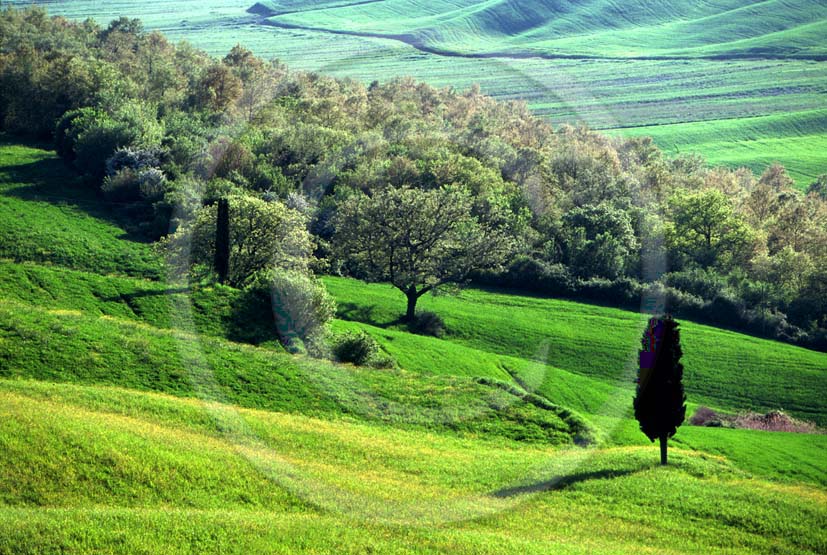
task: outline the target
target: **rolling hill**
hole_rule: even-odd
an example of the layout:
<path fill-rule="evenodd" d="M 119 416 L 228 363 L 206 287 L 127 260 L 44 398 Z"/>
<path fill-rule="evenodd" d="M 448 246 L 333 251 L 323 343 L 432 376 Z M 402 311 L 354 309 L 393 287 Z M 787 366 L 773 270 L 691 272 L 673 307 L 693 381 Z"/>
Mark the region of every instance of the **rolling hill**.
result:
<path fill-rule="evenodd" d="M 788 57 L 823 58 L 827 51 L 820 34 L 827 24 L 827 6 L 811 0 L 773 0 L 755 3 L 733 0 L 710 2 L 671 1 L 655 4 L 641 0 L 618 2 L 610 0 L 593 0 L 586 2 L 547 0 L 520 2 L 513 0 L 489 0 L 485 2 L 445 0 L 424 4 L 408 0 L 386 0 L 379 2 L 266 2 L 255 5 L 255 13 L 266 15 L 269 7 L 273 23 L 339 32 L 351 32 L 398 38 L 422 47 L 444 53 L 560 57 L 568 56 L 608 58 L 770 56 Z"/>
<path fill-rule="evenodd" d="M 382 370 L 340 365 L 287 354 L 268 336 L 267 307 L 245 307 L 241 291 L 219 287 L 186 288 L 163 281 L 162 263 L 149 245 L 125 233 L 120 220 L 47 150 L 0 140 L 0 376 L 0 552 L 323 553 L 518 553 L 657 552 L 820 553 L 826 548 L 827 435 L 778 433 L 683 426 L 674 440 L 670 467 L 657 467 L 657 455 L 628 416 L 632 387 L 630 369 L 642 317 L 635 313 L 584 304 L 513 295 L 505 291 L 466 290 L 460 297 L 424 298 L 421 303 L 445 316 L 447 333 L 442 339 L 413 335 L 393 323 L 402 305 L 392 288 L 338 278 L 324 279 L 340 308 L 333 330 L 366 329 L 402 367 Z M 824 423 L 825 355 L 688 322 L 684 324 L 689 401 L 725 410 L 778 407 Z"/>

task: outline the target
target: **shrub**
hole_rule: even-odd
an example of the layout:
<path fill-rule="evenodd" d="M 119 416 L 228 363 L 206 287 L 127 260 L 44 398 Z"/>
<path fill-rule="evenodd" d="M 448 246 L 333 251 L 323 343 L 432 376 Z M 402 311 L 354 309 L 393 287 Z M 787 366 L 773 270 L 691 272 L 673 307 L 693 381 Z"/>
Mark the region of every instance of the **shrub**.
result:
<path fill-rule="evenodd" d="M 124 168 L 111 175 L 107 175 L 104 179 L 101 186 L 101 190 L 107 200 L 118 202 L 130 202 L 137 201 L 140 197 L 139 179 L 137 173 L 130 168 Z"/>
<path fill-rule="evenodd" d="M 253 287 L 263 288 L 269 292 L 277 332 L 282 343 L 290 351 L 298 346 L 300 341 L 311 354 L 321 354 L 321 347 L 327 334 L 328 324 L 335 314 L 336 304 L 321 282 L 311 275 L 296 270 L 273 270 L 264 274 L 257 279 Z"/>
<path fill-rule="evenodd" d="M 718 427 L 722 426 L 722 417 L 712 409 L 704 406 L 699 406 L 695 413 L 690 417 L 689 421 L 690 425 L 697 426 L 701 426 Z"/>
<path fill-rule="evenodd" d="M 107 175 L 113 175 L 122 169 L 127 168 L 138 171 L 150 168 L 155 168 L 160 166 L 161 151 L 157 148 L 143 148 L 128 147 L 117 149 L 106 162 L 106 171 Z"/>
<path fill-rule="evenodd" d="M 344 333 L 336 339 L 333 346 L 333 356 L 339 362 L 350 363 L 361 366 L 370 366 L 376 368 L 388 368 L 394 365 L 393 359 L 382 351 L 376 340 L 364 331 L 357 331 Z"/>
<path fill-rule="evenodd" d="M 695 296 L 705 300 L 712 300 L 724 293 L 728 289 L 726 281 L 724 277 L 719 275 L 712 270 L 707 270 L 699 268 L 694 268 L 687 270 L 666 274 L 663 279 L 664 284 Z"/>
<path fill-rule="evenodd" d="M 417 312 L 414 320 L 410 325 L 410 329 L 415 333 L 421 335 L 426 335 L 436 337 L 442 337 L 445 332 L 445 327 L 444 322 L 438 314 L 428 311 Z"/>
<path fill-rule="evenodd" d="M 640 303 L 642 289 L 639 283 L 629 278 L 620 278 L 615 280 L 611 280 L 604 278 L 594 277 L 592 278 L 578 281 L 577 288 L 579 296 L 583 298 L 605 303 L 609 303 L 621 306 L 632 306 Z"/>
<path fill-rule="evenodd" d="M 710 320 L 720 326 L 733 327 L 737 327 L 743 324 L 744 310 L 743 302 L 739 299 L 733 296 L 725 294 L 721 294 L 714 298 L 707 308 L 707 313 Z"/>
<path fill-rule="evenodd" d="M 166 191 L 166 178 L 162 170 L 154 167 L 142 169 L 138 175 L 138 188 L 141 199 L 151 202 L 154 202 L 162 199 Z"/>

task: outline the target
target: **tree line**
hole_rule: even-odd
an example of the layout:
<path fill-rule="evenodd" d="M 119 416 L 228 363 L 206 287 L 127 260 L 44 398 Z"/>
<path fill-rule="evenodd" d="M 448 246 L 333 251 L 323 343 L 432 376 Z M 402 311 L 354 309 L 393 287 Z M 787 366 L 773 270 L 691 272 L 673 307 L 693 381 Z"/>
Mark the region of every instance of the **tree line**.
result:
<path fill-rule="evenodd" d="M 757 177 L 750 170 L 710 167 L 696 155 L 666 156 L 647 138 L 611 138 L 581 126 L 558 126 L 533 115 L 523 102 L 499 102 L 472 89 L 435 88 L 406 77 L 368 84 L 309 72 L 291 71 L 277 60 L 262 60 L 239 45 L 217 60 L 185 43 L 172 44 L 159 32 L 146 32 L 138 20 L 122 18 L 102 27 L 91 21 L 75 23 L 34 8 L 0 10 L 0 130 L 53 142 L 56 152 L 122 213 L 134 230 L 158 242 L 182 270 L 201 280 L 214 275 L 218 200 L 228 201 L 230 218 L 227 283 L 240 289 L 301 280 L 297 290 L 314 291 L 321 287 L 314 274 L 328 272 L 390 282 L 408 298 L 405 318 L 416 319 L 416 299 L 447 284 L 474 281 L 633 307 L 646 292 L 665 296 L 670 313 L 827 350 L 827 174 L 815 179 L 806 192 L 799 191 L 783 167 L 775 163 Z M 307 309 L 330 313 L 330 304 L 317 294 Z M 179 256 L 191 244 L 191 256 Z"/>

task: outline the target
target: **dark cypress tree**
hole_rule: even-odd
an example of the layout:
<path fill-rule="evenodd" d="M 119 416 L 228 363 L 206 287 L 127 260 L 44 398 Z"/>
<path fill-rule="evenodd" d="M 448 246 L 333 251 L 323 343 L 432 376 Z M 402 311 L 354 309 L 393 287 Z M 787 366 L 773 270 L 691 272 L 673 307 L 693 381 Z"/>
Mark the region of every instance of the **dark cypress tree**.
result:
<path fill-rule="evenodd" d="M 637 390 L 634 402 L 635 417 L 640 424 L 641 431 L 653 442 L 659 438 L 661 451 L 661 465 L 667 465 L 667 448 L 668 438 L 673 436 L 685 418 L 686 407 L 685 402 L 686 398 L 682 384 L 683 366 L 679 361 L 682 355 L 678 325 L 669 315 L 663 318 L 652 318 L 643 334 Z"/>
<path fill-rule="evenodd" d="M 230 242 L 229 201 L 223 198 L 218 200 L 215 245 L 215 255 L 214 262 L 215 270 L 218 275 L 218 280 L 222 285 L 226 282 L 229 274 Z"/>

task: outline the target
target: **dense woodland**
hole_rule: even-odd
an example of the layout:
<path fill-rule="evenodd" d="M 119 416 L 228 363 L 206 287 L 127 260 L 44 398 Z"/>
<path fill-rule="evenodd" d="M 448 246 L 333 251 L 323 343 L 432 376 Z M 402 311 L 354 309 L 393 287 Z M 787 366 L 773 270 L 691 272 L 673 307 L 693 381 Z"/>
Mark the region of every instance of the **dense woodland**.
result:
<path fill-rule="evenodd" d="M 288 282 L 311 294 L 283 297 L 284 306 L 305 298 L 309 312 L 333 313 L 313 274 L 326 271 L 391 282 L 409 297 L 407 317 L 414 317 L 416 298 L 447 285 L 472 281 L 631 307 L 639 306 L 644 293 L 664 295 L 673 314 L 827 350 L 827 174 L 815 180 L 806 193 L 795 189 L 783 167 L 774 164 L 758 177 L 745 169 L 710 168 L 698 156 L 665 157 L 649 139 L 610 138 L 583 127 L 553 126 L 531 114 L 523 102 L 496 102 L 475 88 L 467 91 L 434 88 L 407 78 L 369 84 L 290 70 L 276 60 L 263 61 L 239 45 L 219 61 L 184 43 L 173 45 L 158 32 L 145 32 L 138 20 L 120 19 L 103 28 L 91 21 L 76 24 L 36 9 L 0 11 L 0 130 L 53 143 L 56 150 L 142 237 L 157 241 L 172 263 L 201 281 L 214 279 L 215 229 L 221 223 L 215 201 L 229 199 L 230 286 L 252 288 Z M 318 332 L 308 320 L 282 333 L 311 338 Z"/>

